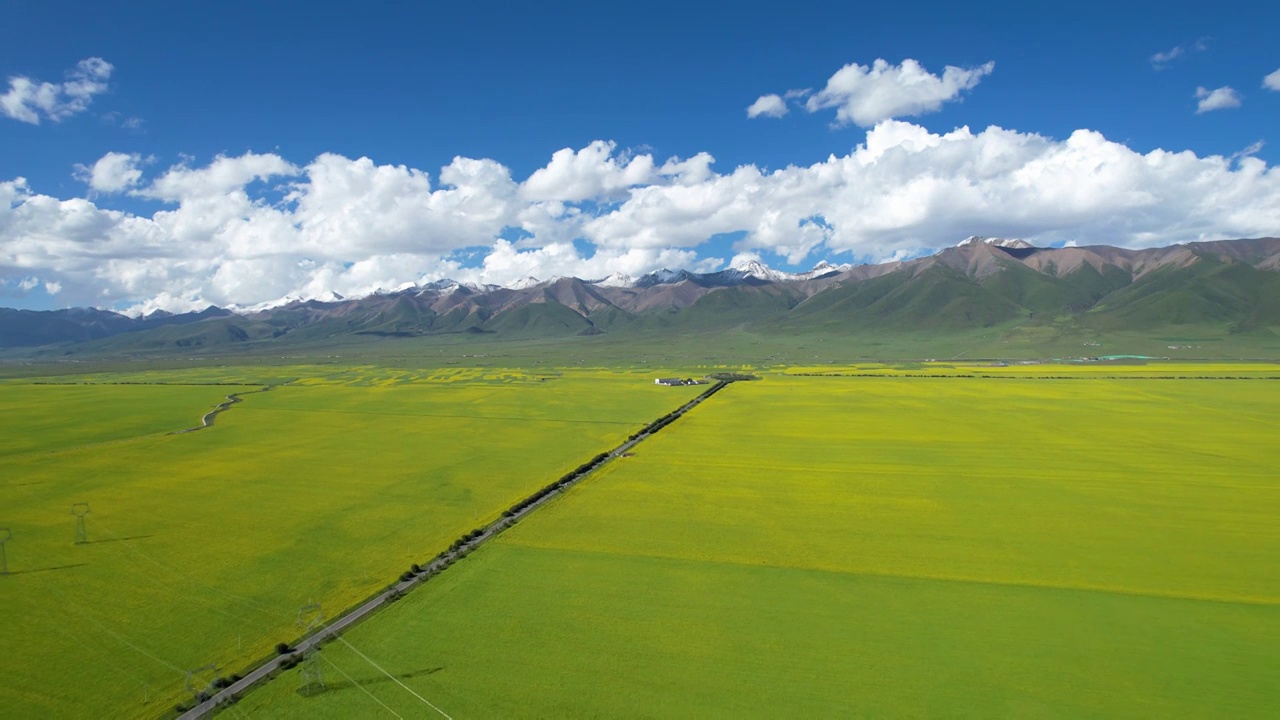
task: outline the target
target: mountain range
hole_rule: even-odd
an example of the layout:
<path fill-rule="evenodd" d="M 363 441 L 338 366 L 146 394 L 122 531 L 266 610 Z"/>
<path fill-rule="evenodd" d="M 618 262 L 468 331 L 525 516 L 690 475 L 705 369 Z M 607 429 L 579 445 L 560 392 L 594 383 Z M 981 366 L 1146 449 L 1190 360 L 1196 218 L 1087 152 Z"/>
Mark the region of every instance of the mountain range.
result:
<path fill-rule="evenodd" d="M 1084 332 L 1152 333 L 1191 327 L 1223 335 L 1275 334 L 1280 325 L 1280 237 L 1200 242 L 1137 250 L 1101 245 L 1041 249 L 1024 241 L 974 237 L 932 255 L 907 261 L 853 266 L 822 263 L 807 273 L 785 273 L 752 260 L 713 274 L 663 270 L 634 278 L 619 274 L 596 280 L 562 277 L 541 281 L 530 278 L 507 287 L 441 281 L 362 297 L 295 300 L 274 307 L 243 310 L 216 308 L 176 315 L 159 312 L 136 318 L 105 310 L 80 308 L 52 311 L 0 310 L 0 348 L 71 346 L 122 352 L 158 352 L 239 345 L 256 347 L 355 336 L 410 337 L 454 334 L 522 338 L 744 328 L 757 333 L 916 334 L 991 328 L 1003 331 L 1067 327 Z"/>

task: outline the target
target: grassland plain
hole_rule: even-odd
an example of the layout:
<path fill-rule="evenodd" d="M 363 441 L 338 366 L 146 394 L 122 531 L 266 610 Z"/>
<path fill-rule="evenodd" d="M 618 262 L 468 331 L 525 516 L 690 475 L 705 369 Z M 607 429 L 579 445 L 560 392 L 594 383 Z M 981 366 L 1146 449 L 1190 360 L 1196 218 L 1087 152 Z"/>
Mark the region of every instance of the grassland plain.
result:
<path fill-rule="evenodd" d="M 7 546 L 10 575 L 1 577 L 0 715 L 7 717 L 159 717 L 181 697 L 186 670 L 214 663 L 227 676 L 295 635 L 298 606 L 317 601 L 331 615 L 386 585 L 413 562 L 424 561 L 466 531 L 696 394 L 697 388 L 655 388 L 651 374 L 571 371 L 539 374 L 491 368 L 418 371 L 372 366 L 249 366 L 57 376 L 58 386 L 13 379 L 0 384 L 0 525 L 14 532 Z M 276 386 L 245 397 L 208 430 L 177 435 L 168 432 L 192 426 L 227 394 L 262 384 Z M 89 502 L 88 544 L 73 545 L 72 502 Z M 136 384 L 132 383 L 231 383 L 222 385 Z"/>
<path fill-rule="evenodd" d="M 1273 717 L 1280 697 L 1274 670 L 1280 663 L 1280 490 L 1275 439 L 1280 381 L 1100 379 L 1013 381 L 935 378 L 820 378 L 771 375 L 759 383 L 737 383 L 454 568 L 321 651 L 330 690 L 304 698 L 295 672 L 252 692 L 230 713 L 236 717 L 305 718 L 432 714 L 402 684 L 456 717 L 906 717 Z"/>

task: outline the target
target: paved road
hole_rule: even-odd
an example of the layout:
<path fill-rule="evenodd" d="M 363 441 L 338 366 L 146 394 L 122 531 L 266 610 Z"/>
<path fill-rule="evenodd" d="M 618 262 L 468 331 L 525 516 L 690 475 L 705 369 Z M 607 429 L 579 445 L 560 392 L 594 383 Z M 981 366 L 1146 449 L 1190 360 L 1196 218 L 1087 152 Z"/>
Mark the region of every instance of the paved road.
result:
<path fill-rule="evenodd" d="M 646 431 L 613 449 L 605 460 L 592 469 L 579 475 L 558 490 L 551 492 L 508 517 L 502 517 L 481 529 L 482 533 L 454 550 L 446 553 L 423 568 L 423 572 L 414 578 L 399 582 L 356 608 L 347 612 L 316 633 L 296 643 L 294 654 L 305 653 L 319 646 L 413 588 L 423 583 L 445 568 L 449 562 L 461 558 L 592 474 L 599 468 L 630 450 L 654 433 Z M 196 720 L 209 717 L 222 705 L 246 692 L 254 685 L 269 678 L 288 656 L 278 656 L 267 661 L 251 671 L 240 680 L 227 687 L 180 716 L 181 720 Z M 673 422 L 728 383 L 718 382 L 674 412 Z"/>

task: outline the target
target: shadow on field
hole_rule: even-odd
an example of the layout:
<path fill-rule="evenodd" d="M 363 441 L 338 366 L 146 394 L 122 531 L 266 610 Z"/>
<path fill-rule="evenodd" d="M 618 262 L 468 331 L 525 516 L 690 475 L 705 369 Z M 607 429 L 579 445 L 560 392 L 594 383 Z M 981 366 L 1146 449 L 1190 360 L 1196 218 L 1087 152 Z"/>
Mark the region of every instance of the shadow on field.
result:
<path fill-rule="evenodd" d="M 89 563 L 78 563 L 41 568 L 37 568 L 22 570 L 10 570 L 7 575 L 17 575 L 64 570 L 87 566 Z"/>
<path fill-rule="evenodd" d="M 139 535 L 124 537 L 105 538 L 86 541 L 86 544 L 95 544 L 115 542 L 137 540 L 150 538 L 155 536 L 152 534 L 145 535 Z"/>
<path fill-rule="evenodd" d="M 356 679 L 354 683 L 349 681 L 333 682 L 328 681 L 322 686 L 313 684 L 301 687 L 296 690 L 297 694 L 303 697 L 311 697 L 321 695 L 330 692 L 334 692 L 379 684 L 391 681 L 386 675 L 364 679 Z M 433 674 L 446 668 L 443 667 L 434 667 L 395 675 L 395 678 L 402 680 L 420 676 Z"/>

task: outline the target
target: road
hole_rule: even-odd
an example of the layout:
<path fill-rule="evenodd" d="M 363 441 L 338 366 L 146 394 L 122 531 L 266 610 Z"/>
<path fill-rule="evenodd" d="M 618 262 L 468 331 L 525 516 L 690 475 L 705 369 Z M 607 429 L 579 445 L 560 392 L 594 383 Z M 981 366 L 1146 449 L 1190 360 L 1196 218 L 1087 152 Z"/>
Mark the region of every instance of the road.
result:
<path fill-rule="evenodd" d="M 606 459 L 591 469 L 574 477 L 571 481 L 506 517 L 502 517 L 482 528 L 481 534 L 463 544 L 456 549 L 445 553 L 423 568 L 423 572 L 408 580 L 401 581 L 359 606 L 346 612 L 318 631 L 293 645 L 293 653 L 272 658 L 252 670 L 230 686 L 222 689 L 208 699 L 180 715 L 181 720 L 194 720 L 210 717 L 217 709 L 248 691 L 251 687 L 271 677 L 286 659 L 294 656 L 301 657 L 407 592 L 430 579 L 456 561 L 499 534 L 612 461 L 630 450 L 653 434 L 647 425 L 645 430 L 610 451 Z M 672 423 L 725 386 L 727 382 L 717 382 L 706 391 L 673 412 Z"/>

